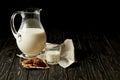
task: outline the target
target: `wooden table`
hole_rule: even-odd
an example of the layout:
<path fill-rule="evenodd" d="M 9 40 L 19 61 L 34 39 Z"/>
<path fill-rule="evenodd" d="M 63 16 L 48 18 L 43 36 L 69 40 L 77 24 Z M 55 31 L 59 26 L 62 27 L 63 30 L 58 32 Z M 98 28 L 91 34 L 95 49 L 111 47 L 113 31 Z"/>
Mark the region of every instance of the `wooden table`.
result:
<path fill-rule="evenodd" d="M 66 39 L 68 39 L 68 38 L 73 40 L 75 48 L 75 52 L 76 62 L 67 68 L 63 68 L 58 65 L 50 66 L 50 68 L 48 69 L 27 69 L 23 68 L 19 62 L 20 62 L 20 58 L 15 55 L 21 53 L 16 44 L 15 40 L 13 36 L 11 36 L 8 38 L 1 38 L 0 41 L 0 80 L 120 80 L 120 33 L 116 32 L 112 33 L 94 32 L 58 32 L 50 31 L 52 32 L 47 32 L 47 41 L 52 43 L 56 43 L 60 44 L 61 43 Z"/>

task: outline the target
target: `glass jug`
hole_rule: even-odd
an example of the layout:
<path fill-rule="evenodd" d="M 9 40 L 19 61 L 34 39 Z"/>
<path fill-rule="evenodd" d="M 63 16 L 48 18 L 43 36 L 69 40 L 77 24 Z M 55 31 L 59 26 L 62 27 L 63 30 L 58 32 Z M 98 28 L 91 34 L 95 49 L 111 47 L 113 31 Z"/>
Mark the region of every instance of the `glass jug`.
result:
<path fill-rule="evenodd" d="M 17 11 L 12 14 L 10 22 L 11 30 L 16 40 L 17 45 L 20 50 L 22 51 L 25 56 L 29 57 L 33 57 L 38 55 L 45 49 L 46 43 L 46 34 L 44 29 L 41 23 L 40 18 L 40 13 L 41 9 L 31 8 L 29 9 L 24 10 L 26 11 Z M 22 19 L 20 26 L 20 29 L 19 27 L 18 32 L 15 28 L 14 20 L 16 15 L 19 15 L 17 14 L 21 15 Z"/>

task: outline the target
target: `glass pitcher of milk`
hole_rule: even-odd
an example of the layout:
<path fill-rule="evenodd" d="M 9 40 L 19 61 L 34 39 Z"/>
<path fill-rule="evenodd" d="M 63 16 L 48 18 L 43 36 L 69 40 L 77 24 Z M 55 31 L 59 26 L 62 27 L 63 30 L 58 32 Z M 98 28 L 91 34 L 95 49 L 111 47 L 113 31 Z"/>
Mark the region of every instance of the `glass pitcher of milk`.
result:
<path fill-rule="evenodd" d="M 46 33 L 44 29 L 42 23 L 41 25 L 40 16 L 41 9 L 34 8 L 30 8 L 28 9 L 27 9 L 23 11 L 17 11 L 12 14 L 10 22 L 11 30 L 16 40 L 17 45 L 18 47 L 22 52 L 25 56 L 29 57 L 33 57 L 39 55 L 44 49 L 46 45 L 46 40 L 47 38 Z M 19 15 L 17 14 L 21 15 L 22 21 L 21 19 L 20 29 L 19 27 L 18 32 L 15 28 L 15 23 L 14 25 L 15 21 L 14 21 L 16 16 L 17 19 L 16 15 Z"/>

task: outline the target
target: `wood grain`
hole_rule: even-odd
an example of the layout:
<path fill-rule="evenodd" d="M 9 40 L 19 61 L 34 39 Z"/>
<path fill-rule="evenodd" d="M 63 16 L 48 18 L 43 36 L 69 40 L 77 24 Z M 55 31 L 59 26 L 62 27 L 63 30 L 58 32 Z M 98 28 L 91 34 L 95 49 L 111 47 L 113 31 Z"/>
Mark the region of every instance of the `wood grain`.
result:
<path fill-rule="evenodd" d="M 14 52 L 16 49 L 12 48 L 15 46 L 10 46 L 14 44 L 11 42 L 8 41 L 10 40 L 7 40 L 2 49 L 0 53 L 0 65 L 1 63 L 0 70 L 1 70 L 0 73 L 0 80 L 7 80 L 9 73 L 10 70 L 13 63 L 14 58 L 15 56 Z"/>
<path fill-rule="evenodd" d="M 0 39 L 0 80 L 119 80 L 120 78 L 120 33 L 118 32 L 111 33 L 95 32 L 58 32 L 50 31 L 52 32 L 47 32 L 47 42 L 53 43 L 57 43 L 59 44 L 63 43 L 65 39 L 72 39 L 74 44 L 75 50 L 75 56 L 76 62 L 67 68 L 65 68 L 65 69 L 58 65 L 54 65 L 54 66 L 51 65 L 49 69 L 26 69 L 22 67 L 20 62 L 21 58 L 17 57 L 16 54 L 20 54 L 21 52 L 17 47 L 15 40 L 13 37 L 12 37 L 8 39 Z"/>

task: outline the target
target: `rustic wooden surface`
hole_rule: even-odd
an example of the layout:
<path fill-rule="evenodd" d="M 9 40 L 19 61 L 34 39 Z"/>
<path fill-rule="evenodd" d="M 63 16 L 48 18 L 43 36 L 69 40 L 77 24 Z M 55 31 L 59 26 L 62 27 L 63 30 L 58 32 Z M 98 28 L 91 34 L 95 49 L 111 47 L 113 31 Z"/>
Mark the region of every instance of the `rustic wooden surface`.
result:
<path fill-rule="evenodd" d="M 55 43 L 61 43 L 66 39 L 72 39 L 74 43 L 75 49 L 76 62 L 67 68 L 65 69 L 61 67 L 58 65 L 50 66 L 50 68 L 45 70 L 39 69 L 30 69 L 30 70 L 23 68 L 19 62 L 20 62 L 20 58 L 15 55 L 21 53 L 19 49 L 17 47 L 15 40 L 12 36 L 8 38 L 1 38 L 0 41 L 0 80 L 120 80 L 120 33 L 116 32 L 112 33 L 94 32 L 47 32 L 47 38 L 48 42 Z"/>

